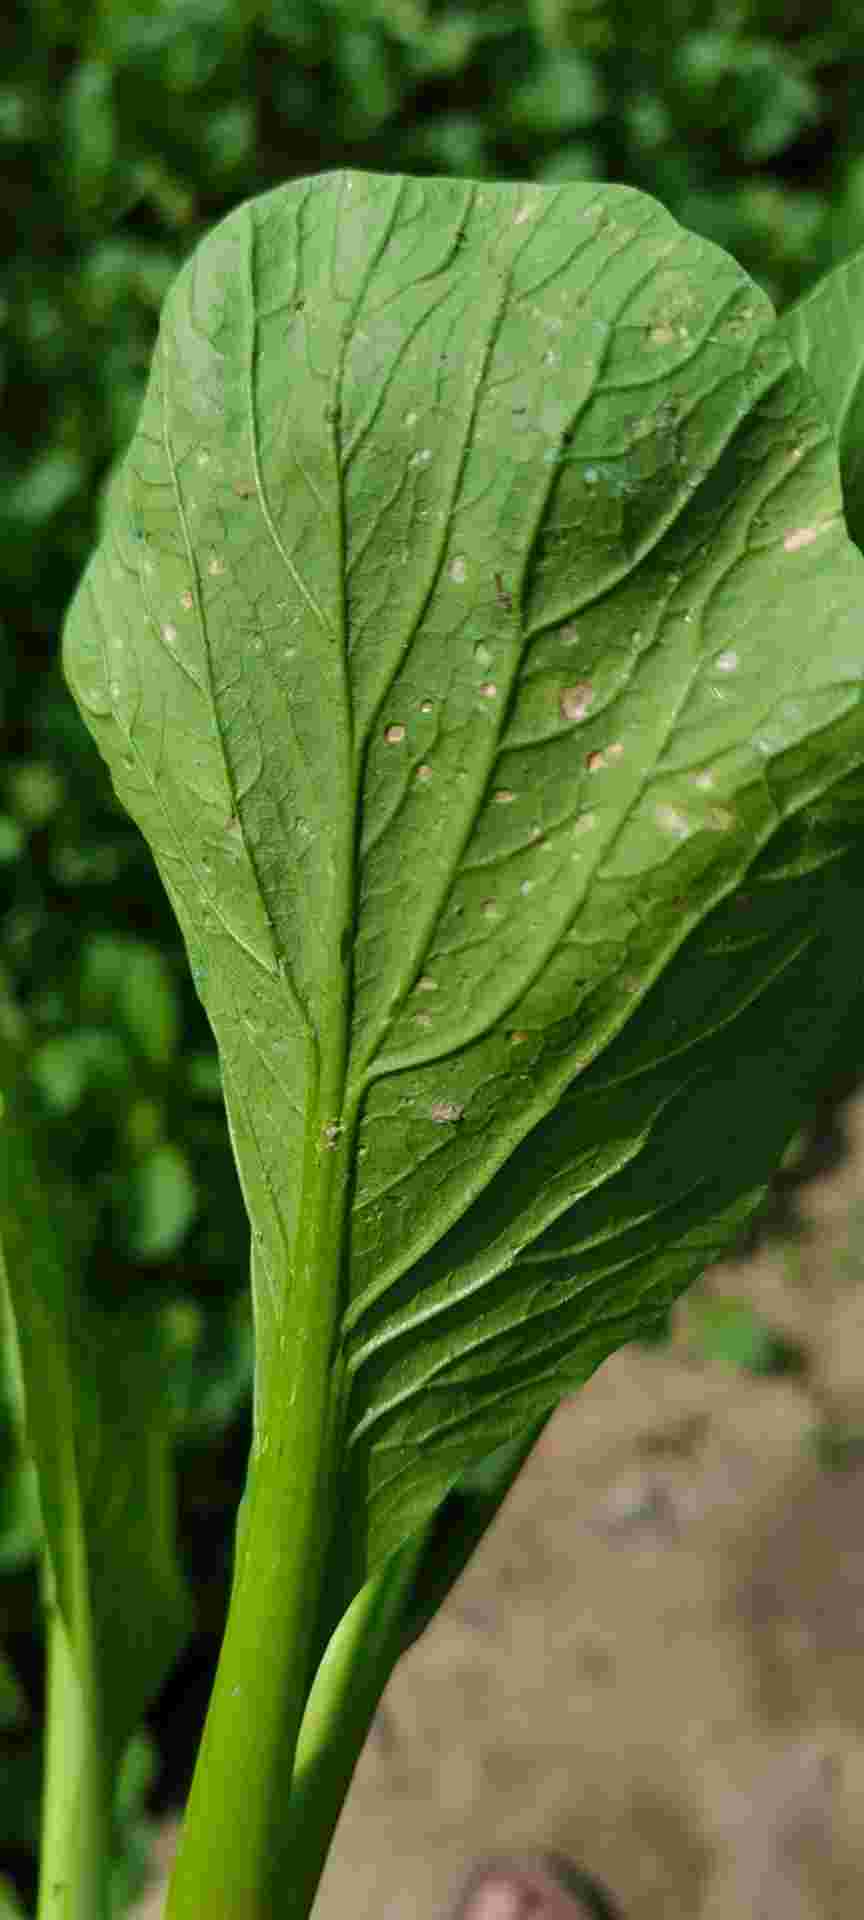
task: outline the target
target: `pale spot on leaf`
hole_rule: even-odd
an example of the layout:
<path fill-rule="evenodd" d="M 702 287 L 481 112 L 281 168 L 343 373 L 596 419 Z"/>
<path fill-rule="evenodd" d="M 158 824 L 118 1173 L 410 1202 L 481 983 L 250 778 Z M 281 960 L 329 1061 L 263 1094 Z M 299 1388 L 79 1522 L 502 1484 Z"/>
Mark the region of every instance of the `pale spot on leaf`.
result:
<path fill-rule="evenodd" d="M 593 774 L 603 768 L 606 764 L 604 753 L 600 750 L 593 750 L 586 758 L 585 764 L 588 772 Z"/>
<path fill-rule="evenodd" d="M 430 976 L 421 976 L 416 983 L 416 990 L 420 992 L 433 992 L 438 990 L 438 982 Z"/>
<path fill-rule="evenodd" d="M 433 777 L 433 770 L 430 764 L 424 763 L 417 767 L 416 777 L 418 782 L 423 783 L 428 783 Z"/>
<path fill-rule="evenodd" d="M 527 1043 L 530 1037 L 529 1033 L 524 1030 L 512 1030 L 509 1037 L 511 1045 L 519 1045 Z"/>
<path fill-rule="evenodd" d="M 824 531 L 824 527 L 816 526 L 806 526 L 790 531 L 784 538 L 783 543 L 784 551 L 791 553 L 807 546 L 817 539 L 820 533 Z"/>
<path fill-rule="evenodd" d="M 503 788 L 495 791 L 493 798 L 497 804 L 503 805 L 512 803 L 515 799 L 515 793 L 509 789 Z"/>
<path fill-rule="evenodd" d="M 497 901 L 493 898 L 485 899 L 481 904 L 481 909 L 485 917 L 490 919 L 498 917 L 499 910 Z"/>
<path fill-rule="evenodd" d="M 685 815 L 673 806 L 664 803 L 655 807 L 655 818 L 658 825 L 666 831 L 670 832 L 681 838 L 688 837 L 692 825 Z"/>
<path fill-rule="evenodd" d="M 421 704 L 420 711 L 424 714 L 430 714 L 433 710 L 433 702 L 430 700 L 424 700 Z"/>
<path fill-rule="evenodd" d="M 193 609 L 194 601 L 192 593 L 187 589 L 180 595 L 180 603 L 184 610 L 189 611 Z"/>
<path fill-rule="evenodd" d="M 488 681 L 481 684 L 479 691 L 481 696 L 488 700 L 494 700 L 497 696 L 498 689 L 496 683 Z"/>
<path fill-rule="evenodd" d="M 225 565 L 223 560 L 217 555 L 212 555 L 208 563 L 208 573 L 212 576 L 216 576 L 224 574 L 225 570 Z"/>
<path fill-rule="evenodd" d="M 588 682 L 578 682 L 571 686 L 563 687 L 559 694 L 559 706 L 562 717 L 571 722 L 582 721 L 595 694 L 592 684 Z"/>
<path fill-rule="evenodd" d="M 445 1124 L 457 1122 L 464 1114 L 464 1105 L 446 1101 L 434 1102 L 430 1110 L 430 1118 L 437 1124 Z"/>
<path fill-rule="evenodd" d="M 177 638 L 177 629 L 173 624 L 167 623 L 162 630 L 163 638 L 168 646 L 173 645 Z"/>
<path fill-rule="evenodd" d="M 712 772 L 706 769 L 694 776 L 694 782 L 697 787 L 701 789 L 709 789 L 713 787 L 714 783 L 714 776 Z"/>
<path fill-rule="evenodd" d="M 727 650 L 717 656 L 715 663 L 716 669 L 721 672 L 726 673 L 735 671 L 739 664 L 739 654 L 734 650 Z"/>
<path fill-rule="evenodd" d="M 464 556 L 455 556 L 450 567 L 450 577 L 453 582 L 457 584 L 462 584 L 466 580 L 467 574 L 467 564 Z"/>
<path fill-rule="evenodd" d="M 384 737 L 386 743 L 391 745 L 401 743 L 405 738 L 406 729 L 402 724 L 394 723 L 389 725 L 385 728 Z"/>

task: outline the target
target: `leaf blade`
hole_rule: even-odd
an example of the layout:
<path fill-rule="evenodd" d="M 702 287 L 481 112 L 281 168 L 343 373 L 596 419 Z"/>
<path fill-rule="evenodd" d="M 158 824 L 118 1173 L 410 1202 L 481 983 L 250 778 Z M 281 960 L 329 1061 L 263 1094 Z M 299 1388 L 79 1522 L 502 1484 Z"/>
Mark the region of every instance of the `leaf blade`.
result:
<path fill-rule="evenodd" d="M 860 548 L 864 542 L 864 330 L 864 253 L 856 253 L 831 270 L 806 294 L 780 317 L 780 328 L 788 346 L 817 389 L 835 439 L 842 478 L 846 516 L 851 534 Z"/>
<path fill-rule="evenodd" d="M 292 183 L 229 216 L 184 270 L 169 300 L 140 432 L 64 639 L 66 672 L 128 807 L 152 841 L 220 1048 L 232 1138 L 253 1226 L 260 1440 L 289 1355 L 333 1351 L 333 1419 L 350 1441 L 351 1586 L 420 1524 L 469 1465 L 540 1417 L 739 1231 L 770 1170 L 763 1141 L 735 1158 L 723 1096 L 712 1110 L 706 1075 L 722 1086 L 730 1033 L 746 1033 L 757 1057 L 752 1098 L 773 1089 L 777 1156 L 857 990 L 842 966 L 830 987 L 835 1009 L 785 1079 L 765 1011 L 783 1026 L 829 985 L 829 959 L 813 945 L 794 863 L 818 874 L 819 910 L 839 925 L 858 904 L 841 816 L 830 811 L 862 765 L 862 561 L 846 537 L 835 451 L 817 398 L 795 365 L 766 300 L 730 259 L 632 189 L 407 180 L 348 173 Z M 585 1318 L 528 1311 L 542 1284 L 530 1261 L 576 1210 L 567 1285 L 598 1289 Z M 690 1103 L 729 1169 L 725 1185 L 669 1170 Z M 752 876 L 767 925 L 718 969 L 710 942 Z M 762 864 L 789 831 L 801 840 L 782 885 Z M 678 1028 L 657 1017 L 667 981 L 681 994 Z M 326 1285 L 311 1282 L 326 1247 Z"/>

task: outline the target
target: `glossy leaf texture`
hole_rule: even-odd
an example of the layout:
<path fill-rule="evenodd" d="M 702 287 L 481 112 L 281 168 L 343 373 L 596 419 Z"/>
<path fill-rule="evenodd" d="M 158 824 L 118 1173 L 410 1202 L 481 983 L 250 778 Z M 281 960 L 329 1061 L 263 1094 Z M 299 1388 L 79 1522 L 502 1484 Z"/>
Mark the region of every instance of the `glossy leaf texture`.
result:
<path fill-rule="evenodd" d="M 796 360 L 804 369 L 818 392 L 834 436 L 841 470 L 845 511 L 850 533 L 858 546 L 864 548 L 864 251 L 859 251 L 823 276 L 812 289 L 781 316 L 779 328 Z"/>
<path fill-rule="evenodd" d="M 21 1382 L 26 1447 L 37 1471 L 50 1600 L 62 1616 L 92 1738 L 101 1752 L 109 1785 L 130 1739 L 191 1628 L 191 1609 L 174 1550 L 170 1414 L 164 1391 L 164 1355 L 153 1316 L 98 1307 L 86 1298 L 74 1256 L 64 1244 L 63 1211 L 47 1168 L 38 1111 L 21 1061 L 4 1041 L 0 1061 L 4 1108 L 0 1122 L 0 1281 L 8 1290 Z"/>
<path fill-rule="evenodd" d="M 201 245 L 169 295 L 143 415 L 65 633 L 66 675 L 125 804 L 148 837 L 178 916 L 221 1055 L 230 1126 L 253 1231 L 260 1446 L 272 1395 L 290 1393 L 311 1341 L 330 1342 L 353 1584 L 427 1518 L 462 1473 L 533 1426 L 616 1347 L 653 1323 L 677 1291 L 739 1233 L 855 1011 L 862 982 L 848 931 L 862 911 L 858 774 L 863 758 L 864 566 L 844 527 L 836 456 L 818 399 L 781 340 L 770 304 L 732 260 L 633 189 L 417 180 L 344 172 L 292 183 L 238 209 Z M 339 1283 L 308 1286 L 325 1248 Z"/>

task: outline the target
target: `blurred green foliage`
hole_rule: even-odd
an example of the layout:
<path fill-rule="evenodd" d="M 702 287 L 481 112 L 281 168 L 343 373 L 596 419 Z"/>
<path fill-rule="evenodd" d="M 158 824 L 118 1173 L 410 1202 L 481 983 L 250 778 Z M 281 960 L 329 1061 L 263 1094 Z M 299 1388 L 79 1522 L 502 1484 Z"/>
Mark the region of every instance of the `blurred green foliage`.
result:
<path fill-rule="evenodd" d="M 807 1369 L 807 1356 L 802 1347 L 771 1326 L 748 1300 L 714 1295 L 706 1291 L 696 1291 L 684 1304 L 685 1344 L 701 1359 L 753 1375 L 804 1374 Z"/>
<path fill-rule="evenodd" d="M 374 170 L 560 180 L 574 178 L 625 180 L 659 197 L 683 222 L 729 248 L 781 305 L 864 238 L 864 0 L 817 11 L 808 0 L 672 0 L 653 10 L 634 0 L 222 0 L 35 0 L 0 21 L 0 132 L 6 203 L 17 233 L 2 282 L 4 408 L 0 450 L 0 993 L 26 1044 L 51 1150 L 67 1247 L 102 1305 L 148 1304 L 169 1344 L 182 1500 L 190 1460 L 201 1507 L 200 1451 L 248 1414 L 252 1344 L 246 1295 L 247 1231 L 225 1127 L 215 1052 L 166 900 L 139 836 L 118 807 L 58 673 L 62 613 L 94 537 L 102 488 L 137 415 L 164 291 L 201 232 L 237 201 L 287 178 L 347 164 Z M 0 1369 L 0 1628 L 23 1670 L 37 1645 L 38 1499 L 19 1443 L 15 1379 Z M 13 1661 L 0 1665 L 0 1840 L 26 1893 L 38 1802 L 38 1759 L 31 1708 Z M 756 1371 L 771 1363 L 770 1337 L 736 1312 L 703 1322 L 702 1346 Z M 137 1755 L 118 1867 L 118 1912 L 135 1882 L 132 1832 L 158 1757 Z M 218 1561 L 223 1595 L 234 1484 L 212 1492 L 212 1523 L 223 1544 L 202 1570 L 186 1530 L 188 1570 L 203 1592 Z"/>

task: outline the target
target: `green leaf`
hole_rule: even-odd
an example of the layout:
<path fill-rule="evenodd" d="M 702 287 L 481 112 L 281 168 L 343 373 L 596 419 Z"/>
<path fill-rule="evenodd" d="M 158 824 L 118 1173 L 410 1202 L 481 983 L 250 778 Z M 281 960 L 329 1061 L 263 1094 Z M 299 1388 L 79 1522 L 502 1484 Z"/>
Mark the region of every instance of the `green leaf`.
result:
<path fill-rule="evenodd" d="M 687 1315 L 687 1328 L 690 1339 L 696 1350 L 709 1361 L 717 1361 L 734 1369 L 761 1375 L 804 1371 L 806 1367 L 806 1354 L 801 1347 L 773 1329 L 747 1300 L 708 1297 L 689 1303 Z"/>
<path fill-rule="evenodd" d="M 5 1731 L 26 1720 L 28 1711 L 26 1696 L 14 1670 L 0 1650 L 0 1731 Z"/>
<path fill-rule="evenodd" d="M 75 454 L 58 449 L 40 455 L 25 468 L 17 482 L 8 489 L 3 506 L 4 518 L 17 537 L 32 538 L 35 530 L 41 530 L 80 490 L 84 477 L 83 463 Z"/>
<path fill-rule="evenodd" d="M 237 210 L 203 242 L 170 293 L 139 431 L 112 494 L 105 534 L 69 616 L 63 649 L 68 680 L 125 804 L 152 844 L 219 1047 L 231 1133 L 252 1228 L 257 1351 L 255 1463 L 287 1399 L 337 1436 L 340 1527 L 330 1586 L 350 1596 L 480 1459 L 521 1440 L 621 1342 L 652 1330 L 685 1284 L 736 1240 L 860 1009 L 860 969 L 849 933 L 864 909 L 860 852 L 864 564 L 844 531 L 836 456 L 819 406 L 778 332 L 770 304 L 732 260 L 633 189 L 412 180 L 350 172 L 293 182 Z"/>
<path fill-rule="evenodd" d="M 4 1876 L 0 1876 L 0 1920 L 24 1920 L 24 1910 L 20 1905 L 12 1883 Z"/>
<path fill-rule="evenodd" d="M 164 1357 L 156 1320 L 123 1302 L 121 1311 L 98 1310 L 84 1295 L 80 1276 L 70 1265 L 52 1210 L 51 1182 L 46 1180 L 35 1109 L 10 1048 L 3 1047 L 4 1110 L 0 1130 L 0 1277 L 7 1288 L 16 1333 L 28 1447 L 37 1467 L 51 1588 L 62 1619 L 91 1731 L 101 1746 L 109 1778 L 142 1714 L 159 1687 L 189 1628 L 188 1604 L 172 1546 L 169 1411 L 163 1385 Z"/>
<path fill-rule="evenodd" d="M 117 117 L 112 95 L 111 70 L 101 61 L 86 61 L 76 69 L 69 83 L 65 100 L 66 156 L 70 182 L 76 199 L 84 213 L 97 212 L 110 192 L 117 167 L 118 143 Z"/>
<path fill-rule="evenodd" d="M 129 1194 L 130 1214 L 128 1241 L 129 1251 L 141 1260 L 163 1259 L 171 1255 L 181 1244 L 197 1211 L 198 1195 L 186 1155 L 175 1145 L 167 1143 L 155 1147 L 142 1158 L 131 1177 Z"/>
<path fill-rule="evenodd" d="M 131 1063 L 128 1051 L 119 1035 L 110 1030 L 81 1026 L 66 1032 L 52 1035 L 34 1049 L 30 1062 L 30 1074 L 48 1106 L 61 1114 L 73 1111 L 89 1091 L 115 1092 L 128 1087 Z"/>
<path fill-rule="evenodd" d="M 849 531 L 859 547 L 864 547 L 864 249 L 825 275 L 810 292 L 784 313 L 779 324 L 788 346 L 815 386 L 834 435 L 841 472 L 844 506 Z"/>
<path fill-rule="evenodd" d="M 10 1447 L 4 1445 L 0 1451 L 0 1573 L 16 1570 L 34 1558 L 40 1547 L 42 1538 L 37 1479 L 32 1462 L 16 1458 Z"/>
<path fill-rule="evenodd" d="M 169 1065 L 176 1056 L 180 1038 L 180 1001 L 174 976 L 164 954 L 156 947 L 140 940 L 112 935 L 97 935 L 85 944 L 82 954 L 81 998 L 86 1013 L 99 1017 L 115 1017 L 147 1062 L 156 1067 Z"/>
<path fill-rule="evenodd" d="M 606 104 L 595 64 L 581 53 L 559 51 L 546 54 L 530 75 L 511 95 L 506 105 L 506 117 L 514 127 L 529 129 L 533 133 L 552 134 L 593 125 L 602 115 Z"/>

